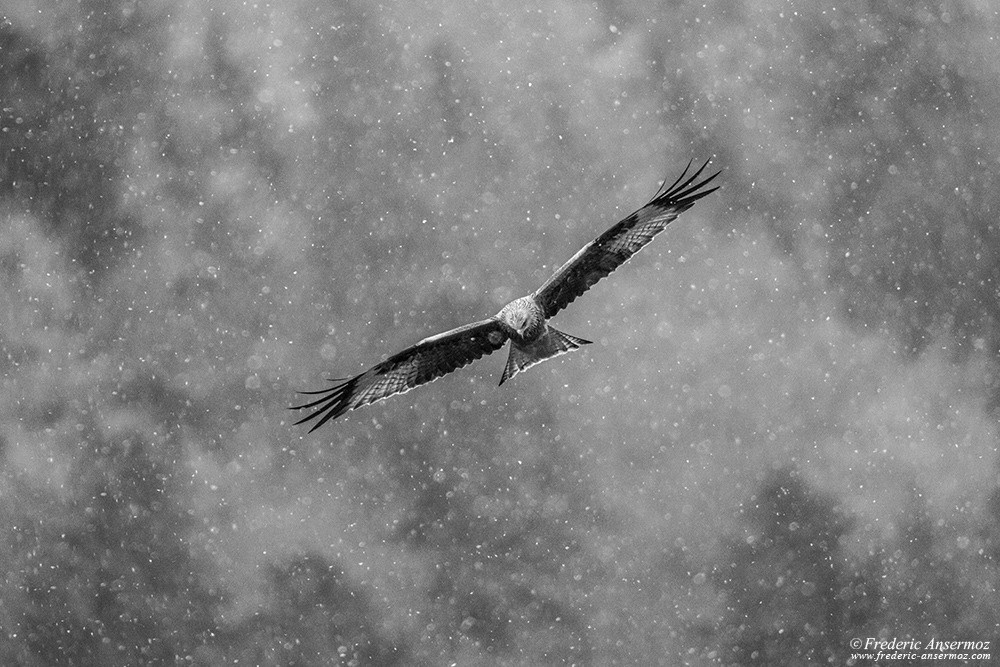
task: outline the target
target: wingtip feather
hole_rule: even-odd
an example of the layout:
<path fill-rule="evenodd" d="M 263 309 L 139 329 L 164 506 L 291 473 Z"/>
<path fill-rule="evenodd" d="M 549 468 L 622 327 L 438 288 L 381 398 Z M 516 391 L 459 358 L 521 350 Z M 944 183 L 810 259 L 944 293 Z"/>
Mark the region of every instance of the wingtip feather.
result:
<path fill-rule="evenodd" d="M 295 410 L 308 410 L 317 408 L 293 424 L 300 425 L 315 419 L 319 420 L 309 429 L 311 433 L 330 420 L 340 416 L 351 409 L 350 400 L 352 389 L 358 378 L 331 380 L 340 383 L 322 390 L 296 392 L 305 395 L 320 395 L 319 399 L 289 408 Z"/>
<path fill-rule="evenodd" d="M 710 194 L 719 188 L 718 186 L 705 190 L 705 186 L 709 185 L 722 171 L 722 169 L 700 180 L 699 178 L 711 161 L 711 157 L 689 176 L 688 171 L 692 163 L 688 163 L 681 175 L 668 189 L 661 190 L 652 202 L 677 205 L 683 210 L 687 209 L 700 199 Z"/>

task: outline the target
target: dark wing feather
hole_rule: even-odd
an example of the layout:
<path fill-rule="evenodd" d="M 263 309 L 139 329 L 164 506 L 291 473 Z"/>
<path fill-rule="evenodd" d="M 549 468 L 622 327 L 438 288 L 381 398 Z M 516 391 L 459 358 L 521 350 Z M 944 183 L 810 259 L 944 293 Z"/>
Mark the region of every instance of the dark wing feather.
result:
<path fill-rule="evenodd" d="M 551 317 L 625 262 L 682 213 L 689 208 L 699 199 L 715 191 L 717 187 L 702 191 L 720 172 L 700 181 L 696 181 L 708 164 L 707 160 L 693 175 L 687 177 L 690 162 L 677 180 L 669 186 L 664 185 L 646 205 L 619 222 L 583 248 L 559 269 L 533 294 L 544 310 L 546 319 Z"/>
<path fill-rule="evenodd" d="M 349 379 L 331 380 L 335 385 L 323 390 L 298 393 L 321 396 L 317 399 L 290 409 L 315 409 L 312 413 L 294 423 L 299 424 L 318 419 L 309 432 L 315 430 L 331 419 L 337 418 L 348 411 L 406 391 L 434 380 L 501 348 L 509 338 L 505 326 L 493 317 L 427 338 L 378 364 L 361 374 Z"/>

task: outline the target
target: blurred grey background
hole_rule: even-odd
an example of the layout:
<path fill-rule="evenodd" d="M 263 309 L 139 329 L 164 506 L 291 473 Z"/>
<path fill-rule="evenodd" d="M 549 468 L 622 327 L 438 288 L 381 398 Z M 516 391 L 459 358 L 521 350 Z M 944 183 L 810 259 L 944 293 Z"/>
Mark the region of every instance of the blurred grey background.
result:
<path fill-rule="evenodd" d="M 998 460 L 1000 17 L 991 2 L 564 2 L 152 2 L 7 2 L 0 25 L 0 366 L 0 514 L 3 518 L 0 659 L 5 664 L 519 665 L 852 664 L 850 638 L 984 640 L 998 636 Z M 626 265 L 556 318 L 556 326 L 597 344 L 532 369 L 498 389 L 504 354 L 490 356 L 427 387 L 349 414 L 312 434 L 292 425 L 295 393 L 359 371 L 426 336 L 494 313 L 511 298 L 531 291 L 587 241 L 636 208 L 687 163 L 712 158 L 722 184 Z"/>

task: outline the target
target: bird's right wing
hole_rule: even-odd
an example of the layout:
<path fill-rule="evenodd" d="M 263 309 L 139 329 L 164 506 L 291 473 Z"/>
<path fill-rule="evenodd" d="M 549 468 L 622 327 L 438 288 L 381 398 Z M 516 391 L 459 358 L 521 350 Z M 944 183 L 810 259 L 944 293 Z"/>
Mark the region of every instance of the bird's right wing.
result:
<path fill-rule="evenodd" d="M 402 393 L 443 376 L 501 348 L 508 339 L 507 328 L 494 317 L 429 337 L 350 379 L 330 380 L 336 384 L 326 389 L 299 393 L 320 396 L 317 400 L 293 407 L 291 409 L 314 409 L 313 412 L 295 423 L 300 424 L 317 419 L 310 432 L 315 430 L 331 419 L 337 418 L 350 410 Z"/>
<path fill-rule="evenodd" d="M 698 181 L 696 180 L 708 165 L 708 161 L 692 175 L 687 177 L 689 165 L 673 184 L 661 188 L 649 203 L 616 224 L 580 250 L 533 294 L 542 307 L 546 318 L 551 317 L 625 262 L 683 212 L 697 201 L 718 188 L 703 190 L 720 172 Z"/>

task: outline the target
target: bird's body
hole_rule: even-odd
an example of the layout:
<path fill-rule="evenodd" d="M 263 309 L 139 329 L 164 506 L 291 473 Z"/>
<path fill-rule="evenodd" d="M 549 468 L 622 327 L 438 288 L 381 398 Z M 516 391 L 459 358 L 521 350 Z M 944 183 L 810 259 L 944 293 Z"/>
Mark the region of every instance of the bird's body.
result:
<path fill-rule="evenodd" d="M 591 342 L 557 330 L 547 322 L 550 318 L 631 257 L 680 214 L 717 188 L 703 189 L 719 172 L 695 183 L 707 163 L 686 179 L 688 168 L 670 187 L 662 187 L 649 203 L 615 225 L 579 251 L 536 291 L 508 303 L 493 317 L 429 337 L 352 378 L 332 381 L 335 385 L 324 390 L 300 393 L 320 396 L 315 400 L 291 409 L 315 409 L 296 424 L 318 419 L 311 431 L 348 411 L 428 383 L 502 347 L 510 340 L 511 351 L 500 381 L 501 385 L 519 372 L 542 361 L 576 349 Z"/>
<path fill-rule="evenodd" d="M 558 331 L 547 323 L 544 310 L 536 295 L 532 294 L 511 301 L 495 316 L 508 330 L 508 336 L 511 342 L 511 350 L 506 367 L 500 381 L 501 385 L 519 372 L 541 361 L 578 348 L 589 341 Z"/>

